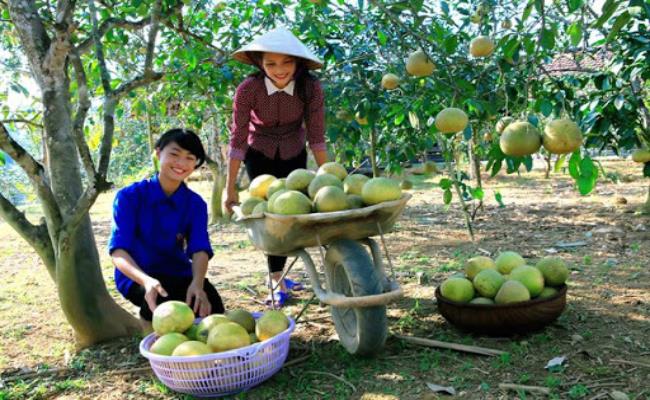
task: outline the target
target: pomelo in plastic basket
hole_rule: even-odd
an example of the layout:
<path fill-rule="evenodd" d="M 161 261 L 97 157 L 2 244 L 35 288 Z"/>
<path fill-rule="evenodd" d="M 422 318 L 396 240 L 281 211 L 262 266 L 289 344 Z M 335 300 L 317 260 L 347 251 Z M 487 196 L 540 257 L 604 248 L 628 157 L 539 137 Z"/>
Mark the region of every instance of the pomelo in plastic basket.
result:
<path fill-rule="evenodd" d="M 549 298 L 557 294 L 558 292 L 558 290 L 552 287 L 545 287 L 539 295 L 538 298 L 543 298 L 541 299 L 548 298 Z"/>
<path fill-rule="evenodd" d="M 504 251 L 499 254 L 495 261 L 496 268 L 501 274 L 505 275 L 510 273 L 513 269 L 526 263 L 522 256 L 517 253 L 513 251 Z"/>
<path fill-rule="evenodd" d="M 384 177 L 377 177 L 369 180 L 363 186 L 361 195 L 365 204 L 373 205 L 388 201 L 396 200 L 401 197 L 402 191 L 398 182 L 392 179 Z"/>
<path fill-rule="evenodd" d="M 343 189 L 343 184 L 339 178 L 332 174 L 326 173 L 322 173 L 324 174 L 317 175 L 311 182 L 308 187 L 308 191 L 309 197 L 313 199 L 316 195 L 318 191 L 322 188 L 326 186 L 336 186 Z"/>
<path fill-rule="evenodd" d="M 285 314 L 277 310 L 271 310 L 264 313 L 257 321 L 255 329 L 255 333 L 259 340 L 262 341 L 269 339 L 287 329 L 289 325 L 289 321 Z"/>
<path fill-rule="evenodd" d="M 347 171 L 344 166 L 337 162 L 326 162 L 320 166 L 317 172 L 317 175 L 321 175 L 327 173 L 336 176 L 339 180 L 343 181 L 348 175 Z"/>
<path fill-rule="evenodd" d="M 361 194 L 363 186 L 370 178 L 362 174 L 352 174 L 347 176 L 343 182 L 343 187 L 345 192 L 348 194 L 362 195 Z"/>
<path fill-rule="evenodd" d="M 301 191 L 306 193 L 309 185 L 316 175 L 313 171 L 308 170 L 306 169 L 301 168 L 293 170 L 287 177 L 285 185 L 288 190 L 296 190 Z"/>
<path fill-rule="evenodd" d="M 154 331 L 161 336 L 167 333 L 174 332 L 180 333 L 186 331 L 193 324 L 194 318 L 194 314 L 191 308 L 185 303 L 180 301 L 172 300 L 171 301 L 167 301 L 157 306 L 153 313 L 152 324 Z"/>
<path fill-rule="evenodd" d="M 541 271 L 544 277 L 545 284 L 549 286 L 559 286 L 565 283 L 569 275 L 569 271 L 566 265 L 562 259 L 557 257 L 545 257 L 534 266 Z"/>
<path fill-rule="evenodd" d="M 522 283 L 527 288 L 529 292 L 531 297 L 535 297 L 539 295 L 542 291 L 544 287 L 544 278 L 540 270 L 531 266 L 525 265 L 515 268 L 510 274 L 510 279 L 518 281 Z"/>
<path fill-rule="evenodd" d="M 494 269 L 485 269 L 477 274 L 474 279 L 473 282 L 474 287 L 479 294 L 483 297 L 492 298 L 496 295 L 499 290 L 501 286 L 505 281 L 505 279 L 499 272 Z"/>
<path fill-rule="evenodd" d="M 356 209 L 361 208 L 364 206 L 362 197 L 359 195 L 354 194 L 351 194 L 347 195 L 347 208 L 350 209 Z"/>
<path fill-rule="evenodd" d="M 172 353 L 172 356 L 193 356 L 204 355 L 212 353 L 211 349 L 208 345 L 203 342 L 199 341 L 194 341 L 190 340 L 182 343 L 177 346 Z"/>
<path fill-rule="evenodd" d="M 158 338 L 151 346 L 149 351 L 156 354 L 169 356 L 173 353 L 177 346 L 189 340 L 185 335 L 176 332 L 172 332 L 163 335 Z"/>
<path fill-rule="evenodd" d="M 259 340 L 254 332 L 250 332 L 252 333 L 249 333 L 250 342 L 251 344 L 259 342 Z"/>
<path fill-rule="evenodd" d="M 448 279 L 443 282 L 440 288 L 442 296 L 450 300 L 462 303 L 468 303 L 474 296 L 475 290 L 471 281 L 465 278 L 457 278 L 453 277 Z"/>
<path fill-rule="evenodd" d="M 189 340 L 198 340 L 197 338 L 198 328 L 198 324 L 193 324 L 192 326 L 183 333 Z"/>
<path fill-rule="evenodd" d="M 251 313 L 243 309 L 237 309 L 226 312 L 226 317 L 231 321 L 237 323 L 241 326 L 245 328 L 249 333 L 254 332 L 255 326 L 255 319 Z"/>
<path fill-rule="evenodd" d="M 309 214 L 311 212 L 312 206 L 311 200 L 301 192 L 292 190 L 281 193 L 273 202 L 273 212 L 278 214 L 289 215 Z"/>
<path fill-rule="evenodd" d="M 264 174 L 256 177 L 252 180 L 249 186 L 249 193 L 253 196 L 263 198 L 267 198 L 268 189 L 270 186 L 276 179 L 275 177 L 269 174 Z"/>
<path fill-rule="evenodd" d="M 318 212 L 333 212 L 347 209 L 347 197 L 342 188 L 334 186 L 327 186 L 320 189 L 317 193 L 314 199 L 314 203 L 315 207 Z"/>
<path fill-rule="evenodd" d="M 230 322 L 223 323 L 211 328 L 207 343 L 213 351 L 218 352 L 227 351 L 250 345 L 250 337 L 248 331 L 240 325 L 234 322 Z"/>
<path fill-rule="evenodd" d="M 521 302 L 530 300 L 530 294 L 528 290 L 521 282 L 514 280 L 507 280 L 501 287 L 495 297 L 495 304 L 505 304 Z"/>
<path fill-rule="evenodd" d="M 267 192 L 267 197 L 268 199 L 271 195 L 279 190 L 286 189 L 286 178 L 281 178 L 272 182 L 269 186 Z"/>
<path fill-rule="evenodd" d="M 476 275 L 483 270 L 488 269 L 492 269 L 496 270 L 496 266 L 494 262 L 491 258 L 484 256 L 477 256 L 471 258 L 466 261 L 464 268 L 466 274 L 469 279 L 473 280 Z"/>
<path fill-rule="evenodd" d="M 205 343 L 207 343 L 209 333 L 211 329 L 220 324 L 226 323 L 231 321 L 224 315 L 222 314 L 213 314 L 206 317 L 198 324 L 198 328 L 197 332 L 196 339 Z"/>

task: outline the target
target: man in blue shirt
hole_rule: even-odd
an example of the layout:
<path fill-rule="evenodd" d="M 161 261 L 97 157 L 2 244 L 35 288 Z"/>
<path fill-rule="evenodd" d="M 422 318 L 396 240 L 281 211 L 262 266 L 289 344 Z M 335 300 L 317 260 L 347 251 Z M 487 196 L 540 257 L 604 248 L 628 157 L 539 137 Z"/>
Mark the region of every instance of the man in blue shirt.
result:
<path fill-rule="evenodd" d="M 207 231 L 207 206 L 204 200 L 185 185 L 184 180 L 205 161 L 205 152 L 198 136 L 192 130 L 172 129 L 161 136 L 156 145 L 156 153 L 159 160 L 160 172 L 154 177 L 133 184 L 120 190 L 115 197 L 113 208 L 113 222 L 109 249 L 115 269 L 115 280 L 118 291 L 126 298 L 140 308 L 140 316 L 145 321 L 151 321 L 153 311 L 157 305 L 168 300 L 185 301 L 198 316 L 204 317 L 212 313 L 224 313 L 224 308 L 220 296 L 212 284 L 205 278 L 209 260 L 213 255 Z"/>

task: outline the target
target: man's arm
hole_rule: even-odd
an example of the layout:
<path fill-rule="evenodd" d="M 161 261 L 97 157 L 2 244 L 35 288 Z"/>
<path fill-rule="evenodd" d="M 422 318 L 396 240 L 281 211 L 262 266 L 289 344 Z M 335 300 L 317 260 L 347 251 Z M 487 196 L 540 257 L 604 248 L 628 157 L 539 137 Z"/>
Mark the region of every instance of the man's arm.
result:
<path fill-rule="evenodd" d="M 188 305 L 192 306 L 192 301 L 194 304 L 193 309 L 194 313 L 202 317 L 210 315 L 211 311 L 211 305 L 204 290 L 204 283 L 208 268 L 208 264 L 209 256 L 207 252 L 203 251 L 199 251 L 192 255 L 192 267 L 193 279 L 187 291 L 186 302 Z"/>
<path fill-rule="evenodd" d="M 159 294 L 164 297 L 167 297 L 167 293 L 158 280 L 146 274 L 137 264 L 128 252 L 122 249 L 115 249 L 111 254 L 112 261 L 115 267 L 130 279 L 145 288 L 145 299 L 152 312 L 155 310 L 157 304 L 156 299 Z"/>

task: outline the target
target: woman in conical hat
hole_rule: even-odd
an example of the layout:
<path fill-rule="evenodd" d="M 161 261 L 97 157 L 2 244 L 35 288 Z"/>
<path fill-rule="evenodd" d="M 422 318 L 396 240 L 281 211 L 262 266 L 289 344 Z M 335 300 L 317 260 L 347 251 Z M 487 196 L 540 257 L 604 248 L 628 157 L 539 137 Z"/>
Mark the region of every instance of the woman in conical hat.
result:
<path fill-rule="evenodd" d="M 232 56 L 238 61 L 256 66 L 260 71 L 248 77 L 238 86 L 234 97 L 227 181 L 227 193 L 224 203 L 229 212 L 238 201 L 238 193 L 235 187 L 236 176 L 243 160 L 250 180 L 262 174 L 270 174 L 278 178 L 286 177 L 293 169 L 306 168 L 307 160 L 307 142 L 319 167 L 327 161 L 324 120 L 325 114 L 323 90 L 319 81 L 308 70 L 322 68 L 322 62 L 295 36 L 286 28 L 278 28 L 265 33 L 235 52 Z M 288 290 L 297 283 L 287 280 L 280 281 L 287 257 L 268 256 L 268 265 L 273 285 L 280 288 L 269 300 L 272 307 L 282 306 L 288 297 Z"/>

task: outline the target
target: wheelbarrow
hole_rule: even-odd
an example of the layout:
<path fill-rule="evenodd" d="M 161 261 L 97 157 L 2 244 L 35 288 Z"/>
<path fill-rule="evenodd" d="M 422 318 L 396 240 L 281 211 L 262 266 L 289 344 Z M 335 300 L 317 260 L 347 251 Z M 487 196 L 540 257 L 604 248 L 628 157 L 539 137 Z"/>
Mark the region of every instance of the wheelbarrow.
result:
<path fill-rule="evenodd" d="M 395 278 L 391 260 L 383 234 L 390 231 L 410 198 L 411 194 L 404 194 L 400 199 L 362 208 L 332 212 L 296 215 L 279 215 L 265 212 L 244 217 L 239 207 L 234 207 L 237 222 L 245 227 L 253 245 L 268 255 L 295 257 L 303 262 L 315 295 L 321 302 L 330 306 L 332 317 L 341 343 L 349 353 L 359 355 L 371 355 L 378 352 L 383 348 L 387 335 L 386 305 L 402 296 L 403 292 Z M 318 247 L 326 282 L 324 287 L 312 258 L 305 248 Z M 386 276 L 379 244 L 370 236 L 379 236 L 391 271 L 391 277 Z M 288 273 L 292 265 L 283 272 Z"/>

